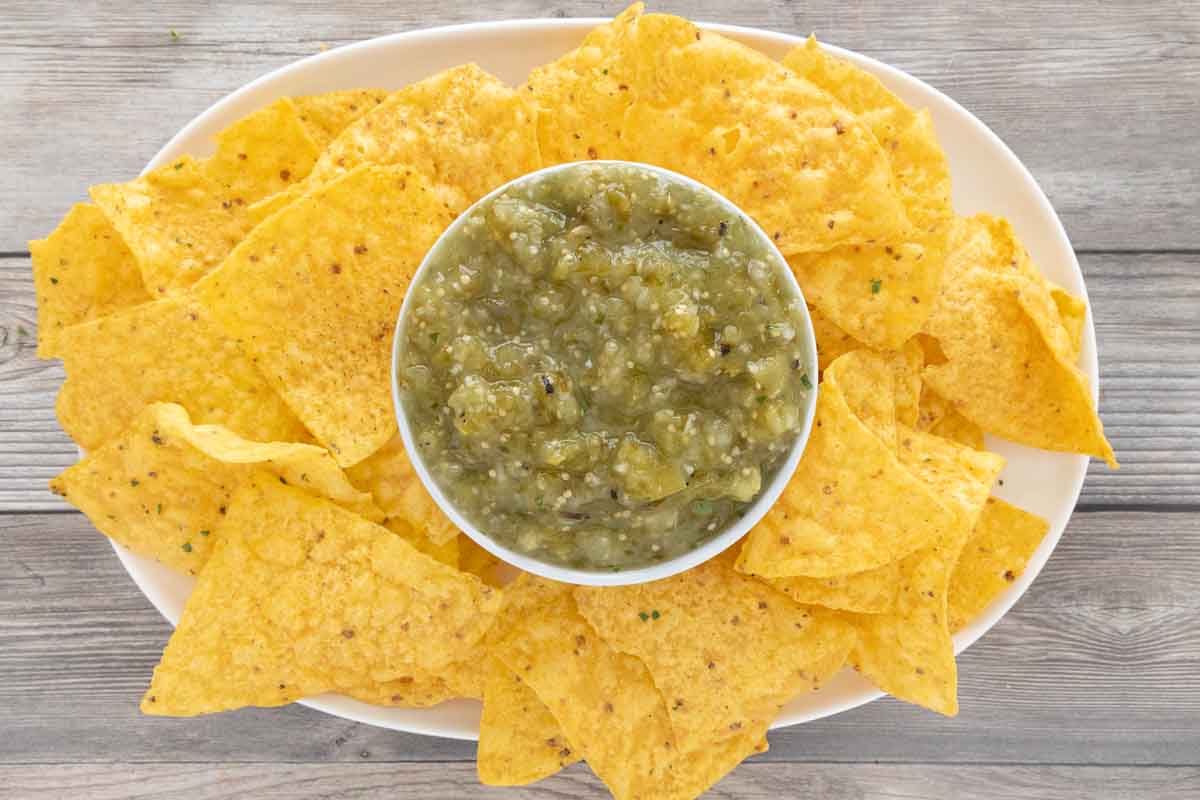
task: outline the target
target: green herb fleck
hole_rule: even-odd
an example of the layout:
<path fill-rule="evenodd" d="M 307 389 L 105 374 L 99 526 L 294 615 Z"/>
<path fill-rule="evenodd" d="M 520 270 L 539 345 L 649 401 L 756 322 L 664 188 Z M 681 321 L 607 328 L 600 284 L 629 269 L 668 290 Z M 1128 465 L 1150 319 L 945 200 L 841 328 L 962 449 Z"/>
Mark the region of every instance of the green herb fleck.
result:
<path fill-rule="evenodd" d="M 804 373 L 801 377 L 801 382 L 802 386 L 806 389 L 811 389 L 812 385 L 811 381 L 807 373 Z"/>
<path fill-rule="evenodd" d="M 437 344 L 440 337 L 440 333 L 435 332 L 430 335 L 430 339 L 433 344 Z"/>
<path fill-rule="evenodd" d="M 642 621 L 646 621 L 649 619 L 650 615 L 646 612 L 642 611 L 643 612 L 639 612 L 639 616 Z"/>
<path fill-rule="evenodd" d="M 177 171 L 183 168 L 185 162 L 181 161 L 174 164 L 173 167 Z M 177 243 L 180 239 L 176 239 Z"/>
<path fill-rule="evenodd" d="M 182 546 L 182 550 L 189 553 L 192 552 L 193 548 L 192 544 L 189 542 L 185 542 Z"/>
<path fill-rule="evenodd" d="M 536 507 L 540 510 L 544 508 L 544 497 L 539 495 L 535 500 Z"/>
<path fill-rule="evenodd" d="M 655 620 L 659 619 L 661 615 L 659 611 L 657 610 L 652 610 L 651 614 L 651 618 Z"/>
<path fill-rule="evenodd" d="M 139 486 L 140 482 L 138 479 L 131 479 L 130 482 L 131 487 L 135 487 Z"/>
<path fill-rule="evenodd" d="M 163 507 L 161 503 L 159 503 L 156 508 L 157 514 L 161 514 L 162 512 Z"/>
<path fill-rule="evenodd" d="M 210 535 L 210 531 L 208 530 L 199 530 L 199 535 L 206 537 Z"/>
<path fill-rule="evenodd" d="M 577 401 L 581 415 L 586 415 L 589 411 L 589 406 L 587 402 L 583 397 L 579 397 Z"/>
<path fill-rule="evenodd" d="M 879 279 L 872 279 L 870 285 L 872 294 L 878 294 L 881 289 L 882 281 Z"/>
<path fill-rule="evenodd" d="M 706 515 L 710 514 L 714 511 L 714 507 L 711 501 L 707 500 L 698 500 L 693 505 L 693 511 L 697 514 Z"/>
<path fill-rule="evenodd" d="M 180 41 L 181 36 L 177 30 L 173 28 L 169 30 L 169 34 L 172 41 Z"/>
<path fill-rule="evenodd" d="M 22 326 L 18 326 L 17 332 L 20 337 L 24 337 L 28 336 L 28 331 Z"/>
<path fill-rule="evenodd" d="M 761 404 L 765 403 L 768 399 L 766 395 L 759 395 L 756 399 L 759 404 Z"/>
<path fill-rule="evenodd" d="M 52 284 L 56 285 L 59 283 L 59 279 L 56 277 L 51 277 L 50 280 Z"/>

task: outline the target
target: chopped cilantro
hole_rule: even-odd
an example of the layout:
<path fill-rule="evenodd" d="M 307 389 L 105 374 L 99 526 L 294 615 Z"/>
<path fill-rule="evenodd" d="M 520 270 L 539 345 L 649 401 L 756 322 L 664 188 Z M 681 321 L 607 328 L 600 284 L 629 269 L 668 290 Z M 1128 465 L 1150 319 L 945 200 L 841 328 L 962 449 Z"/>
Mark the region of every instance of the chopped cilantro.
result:
<path fill-rule="evenodd" d="M 130 482 L 131 487 L 135 487 L 139 486 L 140 482 L 138 479 L 131 479 Z"/>
<path fill-rule="evenodd" d="M 161 503 L 159 503 L 156 510 L 158 514 L 161 514 L 162 512 L 163 507 Z"/>
<path fill-rule="evenodd" d="M 18 326 L 17 330 L 20 337 L 24 337 L 28 336 L 28 331 L 22 326 Z"/>
<path fill-rule="evenodd" d="M 206 537 L 210 535 L 210 531 L 208 530 L 200 530 L 198 535 L 204 536 Z"/>
<path fill-rule="evenodd" d="M 651 614 L 651 618 L 655 620 L 659 619 L 661 615 L 659 611 L 657 610 L 652 610 Z"/>
<path fill-rule="evenodd" d="M 759 404 L 761 404 L 765 403 L 768 399 L 766 395 L 759 395 L 756 399 Z"/>
<path fill-rule="evenodd" d="M 189 542 L 185 542 L 182 546 L 182 550 L 189 553 L 192 552 L 193 548 L 192 544 Z"/>
<path fill-rule="evenodd" d="M 181 36 L 177 30 L 173 28 L 169 30 L 169 34 L 172 41 L 176 41 L 180 40 Z"/>
<path fill-rule="evenodd" d="M 648 620 L 650 615 L 646 612 L 643 611 L 638 613 L 639 616 L 642 621 L 646 621 Z"/>
<path fill-rule="evenodd" d="M 882 281 L 879 279 L 872 279 L 870 285 L 872 294 L 878 294 L 881 289 Z"/>
<path fill-rule="evenodd" d="M 433 344 L 437 344 L 440 337 L 440 333 L 435 332 L 430 335 L 430 339 Z"/>
<path fill-rule="evenodd" d="M 801 377 L 801 382 L 802 386 L 806 389 L 811 389 L 812 385 L 811 381 L 807 373 L 804 373 Z"/>

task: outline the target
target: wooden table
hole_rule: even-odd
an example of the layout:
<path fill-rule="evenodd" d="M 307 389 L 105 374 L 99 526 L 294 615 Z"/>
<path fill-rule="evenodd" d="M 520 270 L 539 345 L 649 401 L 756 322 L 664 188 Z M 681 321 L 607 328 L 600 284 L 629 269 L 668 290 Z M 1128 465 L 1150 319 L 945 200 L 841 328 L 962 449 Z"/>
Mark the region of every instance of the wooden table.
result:
<path fill-rule="evenodd" d="M 1116 473 L 1094 464 L 1074 519 L 1045 570 L 1015 609 L 960 660 L 962 712 L 952 721 L 891 700 L 771 735 L 771 751 L 738 769 L 712 796 L 745 798 L 974 797 L 1200 798 L 1200 181 L 1200 5 L 1184 2 L 986 4 L 913 0 L 901 4 L 765 1 L 678 0 L 659 7 L 697 18 L 817 35 L 908 70 L 964 103 L 1007 141 L 1040 181 L 1066 224 L 1086 274 L 1101 348 L 1101 411 L 1124 468 Z M 332 3 L 318 0 L 225 4 L 189 2 L 110 4 L 42 0 L 0 8 L 0 798 L 600 797 L 600 787 L 582 766 L 525 790 L 482 790 L 474 783 L 473 744 L 392 733 L 296 707 L 175 720 L 142 717 L 136 706 L 170 629 L 123 572 L 104 537 L 46 490 L 46 481 L 76 457 L 52 412 L 61 367 L 34 359 L 35 311 L 26 240 L 45 235 L 91 184 L 133 176 L 170 135 L 216 99 L 267 71 L 324 48 L 396 31 L 479 19 L 612 14 L 617 5 L 581 0 L 544 6 L 531 0 Z"/>

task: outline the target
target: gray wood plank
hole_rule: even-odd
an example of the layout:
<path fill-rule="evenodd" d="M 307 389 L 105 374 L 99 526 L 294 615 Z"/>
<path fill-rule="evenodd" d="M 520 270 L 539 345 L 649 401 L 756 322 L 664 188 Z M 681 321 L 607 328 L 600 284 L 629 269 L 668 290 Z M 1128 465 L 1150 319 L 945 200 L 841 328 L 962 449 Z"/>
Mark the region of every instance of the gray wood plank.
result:
<path fill-rule="evenodd" d="M 1197 765 L 1200 754 L 1200 597 L 1194 587 L 1200 568 L 1200 513 L 1097 512 L 1076 514 L 1057 551 L 1030 590 L 1000 624 L 960 658 L 961 714 L 952 720 L 888 699 L 834 717 L 773 733 L 765 761 L 978 764 L 1090 764 L 1164 766 Z M 142 717 L 136 707 L 170 629 L 125 575 L 107 543 L 80 515 L 0 515 L 0 731 L 0 764 L 127 762 L 389 762 L 469 760 L 475 745 L 392 732 L 354 724 L 299 707 L 248 710 L 183 720 Z"/>
<path fill-rule="evenodd" d="M 508 789 L 478 786 L 472 766 L 461 764 L 346 764 L 332 765 L 158 764 L 115 763 L 49 767 L 34 765 L 0 767 L 0 799 L 47 800 L 68 795 L 79 800 L 122 800 L 135 796 L 143 800 L 187 798 L 217 800 L 253 797 L 257 800 L 297 800 L 329 797 L 385 800 L 401 795 L 429 800 L 571 798 L 600 798 L 609 796 L 582 763 L 534 786 Z M 1132 800 L 1151 797 L 1184 799 L 1200 796 L 1200 770 L 1189 768 L 1053 766 L 978 766 L 932 767 L 924 765 L 754 764 L 740 766 L 705 797 L 771 800 L 782 797 L 818 797 L 822 800 L 895 800 L 899 798 L 971 798 L 975 800 L 1009 800 L 1015 796 L 1032 800 L 1065 800 L 1084 797 L 1100 800 Z"/>
<path fill-rule="evenodd" d="M 1200 192 L 1192 138 L 1200 116 L 1200 5 L 1184 2 L 1027 2 L 988 6 L 966 1 L 913 0 L 899 8 L 883 4 L 848 5 L 834 0 L 748 0 L 733 7 L 722 0 L 666 0 L 652 6 L 702 19 L 820 36 L 899 66 L 939 87 L 974 111 L 1014 148 L 1045 187 L 1078 247 L 1110 249 L 1200 248 L 1200 228 L 1192 223 Z M 57 2 L 7 3 L 0 10 L 0 105 L 0 151 L 8 155 L 0 165 L 0 251 L 24 251 L 26 240 L 45 235 L 88 185 L 132 176 L 175 131 L 218 98 L 270 70 L 331 46 L 404 30 L 472 20 L 612 14 L 620 4 L 586 0 L 547 5 L 528 0 L 508 0 L 488 6 L 432 0 L 329 3 L 322 0 L 287 0 L 229 5 L 175 1 L 114 6 Z"/>
<path fill-rule="evenodd" d="M 1081 257 L 1095 312 L 1101 357 L 1101 414 L 1124 468 L 1116 472 L 1094 462 L 1080 502 L 1086 505 L 1138 504 L 1169 507 L 1200 502 L 1200 358 L 1200 255 L 1097 254 Z M 54 397 L 63 376 L 59 363 L 35 360 L 35 313 L 28 259 L 0 259 L 0 510 L 62 510 L 67 507 L 46 489 L 46 481 L 77 458 L 75 448 L 59 428 L 54 417 Z"/>

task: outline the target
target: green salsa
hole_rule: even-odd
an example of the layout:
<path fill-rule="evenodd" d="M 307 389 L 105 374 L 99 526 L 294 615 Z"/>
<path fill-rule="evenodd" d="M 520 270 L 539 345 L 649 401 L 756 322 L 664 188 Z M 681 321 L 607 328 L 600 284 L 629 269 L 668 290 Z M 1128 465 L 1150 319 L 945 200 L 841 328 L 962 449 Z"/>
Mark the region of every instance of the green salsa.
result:
<path fill-rule="evenodd" d="M 508 548 L 538 560 L 587 570 L 623 570 L 674 558 L 708 540 L 743 514 L 785 459 L 800 431 L 811 387 L 805 308 L 786 276 L 786 266 L 750 222 L 708 193 L 659 173 L 630 165 L 586 162 L 530 177 L 480 204 L 439 244 L 411 294 L 399 341 L 397 371 L 401 400 L 421 459 L 448 500 L 479 529 Z"/>

